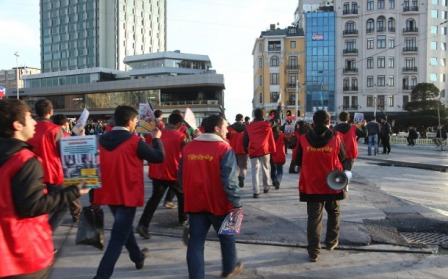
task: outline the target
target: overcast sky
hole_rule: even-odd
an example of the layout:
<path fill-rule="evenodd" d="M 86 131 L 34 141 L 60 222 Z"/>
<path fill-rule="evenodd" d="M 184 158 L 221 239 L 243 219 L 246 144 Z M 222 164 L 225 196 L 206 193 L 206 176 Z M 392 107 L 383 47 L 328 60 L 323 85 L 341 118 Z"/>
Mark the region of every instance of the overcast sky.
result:
<path fill-rule="evenodd" d="M 214 69 L 225 77 L 225 105 L 227 118 L 232 124 L 236 113 L 251 115 L 251 104 L 253 93 L 253 66 L 252 50 L 256 38 L 273 23 L 284 29 L 293 22 L 297 0 L 172 0 L 168 0 L 167 18 L 168 30 L 167 51 L 178 50 L 185 53 L 209 55 Z M 15 51 L 19 52 L 19 66 L 40 67 L 39 26 L 39 0 L 0 0 L 0 41 L 0 69 L 9 69 L 16 66 Z"/>

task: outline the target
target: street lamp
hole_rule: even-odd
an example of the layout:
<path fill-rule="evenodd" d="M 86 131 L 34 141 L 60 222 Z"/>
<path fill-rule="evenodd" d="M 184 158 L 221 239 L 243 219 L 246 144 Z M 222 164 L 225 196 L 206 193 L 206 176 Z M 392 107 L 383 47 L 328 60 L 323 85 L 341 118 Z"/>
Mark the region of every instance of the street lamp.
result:
<path fill-rule="evenodd" d="M 18 59 L 19 55 L 18 52 L 15 52 L 14 54 L 16 57 L 16 85 L 17 93 L 16 91 L 17 97 L 18 100 L 19 98 L 19 72 Z"/>

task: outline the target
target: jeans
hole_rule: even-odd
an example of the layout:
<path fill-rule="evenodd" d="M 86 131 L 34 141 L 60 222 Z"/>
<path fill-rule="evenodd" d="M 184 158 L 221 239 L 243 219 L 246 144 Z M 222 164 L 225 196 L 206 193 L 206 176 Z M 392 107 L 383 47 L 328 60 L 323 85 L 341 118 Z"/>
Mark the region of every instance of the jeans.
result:
<path fill-rule="evenodd" d="M 137 263 L 144 260 L 144 256 L 139 247 L 134 236 L 133 230 L 133 226 L 132 226 L 136 211 L 135 207 L 115 206 L 109 206 L 114 217 L 114 221 L 109 242 L 106 250 L 101 260 L 94 279 L 111 278 L 115 265 L 121 253 L 122 247 L 125 246 L 129 252 L 129 255 L 132 262 Z"/>
<path fill-rule="evenodd" d="M 252 167 L 252 176 L 253 192 L 254 194 L 258 194 L 260 193 L 259 184 L 259 180 L 260 164 L 261 166 L 262 173 L 263 179 L 263 186 L 264 190 L 268 190 L 270 186 L 271 183 L 270 178 L 270 154 L 267 154 L 262 156 L 250 158 L 251 163 Z"/>
<path fill-rule="evenodd" d="M 205 279 L 204 246 L 206 237 L 211 225 L 213 226 L 216 232 L 218 232 L 224 219 L 225 219 L 226 215 L 222 216 L 217 216 L 207 213 L 189 213 L 189 220 L 190 236 L 187 251 L 187 262 L 190 279 Z M 218 235 L 220 243 L 221 249 L 223 272 L 223 274 L 227 274 L 233 271 L 237 262 L 237 257 L 235 239 L 234 235 Z"/>
<path fill-rule="evenodd" d="M 271 168 L 271 176 L 272 182 L 275 186 L 276 183 L 280 184 L 282 180 L 283 172 L 283 164 L 278 164 L 270 162 Z"/>
<path fill-rule="evenodd" d="M 308 245 L 307 247 L 308 253 L 311 255 L 319 254 L 320 250 L 320 237 L 322 230 L 322 224 L 323 208 L 325 207 L 328 216 L 327 221 L 327 228 L 325 240 L 326 244 L 330 246 L 338 241 L 339 230 L 340 224 L 339 218 L 340 212 L 340 201 L 328 201 L 324 202 L 307 202 L 307 215 L 308 213 L 307 232 Z"/>
<path fill-rule="evenodd" d="M 374 155 L 377 155 L 378 153 L 378 135 L 374 134 L 376 135 L 369 135 L 368 138 L 368 155 L 372 155 L 371 150 L 373 146 L 374 149 Z"/>
<path fill-rule="evenodd" d="M 184 197 L 182 188 L 179 185 L 177 181 L 159 180 L 153 180 L 153 192 L 151 197 L 146 204 L 142 215 L 138 223 L 139 225 L 143 225 L 147 229 L 159 204 L 167 188 L 175 193 L 177 197 L 178 201 L 178 213 L 179 223 L 183 223 L 187 218 L 184 212 Z"/>

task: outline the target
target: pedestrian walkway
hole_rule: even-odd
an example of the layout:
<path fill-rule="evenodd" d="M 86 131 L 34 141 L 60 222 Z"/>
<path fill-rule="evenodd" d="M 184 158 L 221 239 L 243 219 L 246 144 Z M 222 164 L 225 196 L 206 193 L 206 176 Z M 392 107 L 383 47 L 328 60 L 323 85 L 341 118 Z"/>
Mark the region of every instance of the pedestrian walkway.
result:
<path fill-rule="evenodd" d="M 261 194 L 259 199 L 252 199 L 250 171 L 242 191 L 245 216 L 241 233 L 237 238 L 238 257 L 244 262 L 246 269 L 238 278 L 445 278 L 448 273 L 448 257 L 433 252 L 440 251 L 437 247 L 414 247 L 403 245 L 377 244 L 372 239 L 371 226 L 366 226 L 369 220 L 373 223 L 386 218 L 388 214 L 379 208 L 377 201 L 371 201 L 366 193 L 375 194 L 368 182 L 355 175 L 349 189 L 349 198 L 342 203 L 340 246 L 334 251 L 329 252 L 324 249 L 317 263 L 309 263 L 306 248 L 306 204 L 299 202 L 297 187 L 298 181 L 298 174 L 288 174 L 285 166 L 285 174 L 279 190 L 272 188 L 268 194 Z M 137 237 L 140 246 L 149 248 L 150 254 L 142 270 L 136 270 L 124 249 L 117 264 L 113 278 L 187 278 L 186 249 L 181 240 L 182 227 L 177 224 L 177 210 L 167 209 L 160 205 L 149 228 L 152 238 L 148 240 Z M 90 246 L 75 245 L 76 227 L 71 227 L 68 217 L 65 224 L 55 232 L 55 241 L 58 251 L 52 273 L 50 278 L 92 278 L 104 252 Z M 424 148 L 393 145 L 391 155 L 367 156 L 367 145 L 360 144 L 359 166 L 362 162 L 381 163 L 395 161 L 448 166 L 448 153 Z M 210 233 L 206 245 L 206 278 L 219 278 L 221 271 L 221 259 L 219 246 L 213 233 Z M 387 202 L 397 202 L 396 210 L 405 210 L 410 212 L 426 210 L 395 201 Z M 106 224 L 106 243 L 109 239 L 110 227 L 112 221 L 109 211 L 105 206 Z M 148 199 L 151 192 L 151 181 L 145 181 L 145 194 Z M 82 205 L 88 205 L 87 200 L 83 196 Z M 389 232 L 382 231 L 378 234 L 387 236 Z M 141 214 L 141 207 L 137 214 L 136 221 Z"/>

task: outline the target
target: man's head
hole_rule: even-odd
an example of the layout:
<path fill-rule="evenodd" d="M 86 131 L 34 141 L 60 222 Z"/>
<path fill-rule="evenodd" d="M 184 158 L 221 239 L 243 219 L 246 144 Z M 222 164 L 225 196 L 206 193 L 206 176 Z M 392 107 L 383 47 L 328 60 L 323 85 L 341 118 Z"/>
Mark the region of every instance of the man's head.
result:
<path fill-rule="evenodd" d="M 242 122 L 243 120 L 243 115 L 241 114 L 237 114 L 235 118 L 235 121 L 238 122 Z"/>
<path fill-rule="evenodd" d="M 120 126 L 128 128 L 132 133 L 135 131 L 136 124 L 138 119 L 137 120 L 138 113 L 136 109 L 130 106 L 124 105 L 120 105 L 115 109 L 114 116 L 116 126 Z"/>
<path fill-rule="evenodd" d="M 254 117 L 260 119 L 264 118 L 263 117 L 263 112 L 261 108 L 256 108 L 254 111 Z"/>
<path fill-rule="evenodd" d="M 53 113 L 53 106 L 51 101 L 47 99 L 39 99 L 35 104 L 35 111 L 38 117 L 43 118 L 50 118 Z"/>
<path fill-rule="evenodd" d="M 182 126 L 183 120 L 183 119 L 182 115 L 175 113 L 173 113 L 169 115 L 168 119 L 168 123 L 172 125 L 177 129 L 178 129 Z"/>
<path fill-rule="evenodd" d="M 183 116 L 183 114 L 181 110 L 175 109 L 177 110 L 173 110 L 172 113 L 173 114 L 181 114 L 179 115 Z"/>
<path fill-rule="evenodd" d="M 313 116 L 313 122 L 315 127 L 322 126 L 328 126 L 330 121 L 330 115 L 324 110 L 319 110 L 315 112 Z"/>
<path fill-rule="evenodd" d="M 159 120 L 161 120 L 163 115 L 163 112 L 160 110 L 155 110 L 154 113 L 154 117 Z"/>
<path fill-rule="evenodd" d="M 350 114 L 346 111 L 342 111 L 339 115 L 338 117 L 341 122 L 348 122 L 350 118 Z"/>
<path fill-rule="evenodd" d="M 250 117 L 248 116 L 247 115 L 244 119 L 245 122 L 250 122 Z"/>
<path fill-rule="evenodd" d="M 222 116 L 218 115 L 212 115 L 208 117 L 204 124 L 204 129 L 205 133 L 213 133 L 219 136 L 224 139 L 225 139 L 228 132 L 227 130 L 228 124 L 226 120 Z"/>
<path fill-rule="evenodd" d="M 62 114 L 55 114 L 57 115 L 53 115 L 52 119 L 54 124 L 61 126 L 65 126 L 68 122 L 68 120 L 66 116 Z"/>
<path fill-rule="evenodd" d="M 30 139 L 34 136 L 35 130 L 36 121 L 31 117 L 31 110 L 28 105 L 24 102 L 20 100 L 14 99 L 2 99 L 0 102 L 0 138 L 16 138 L 21 140 L 26 141 Z"/>

